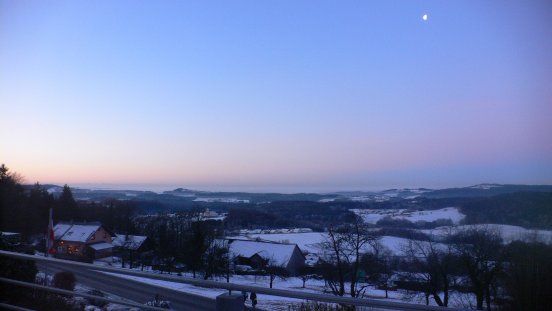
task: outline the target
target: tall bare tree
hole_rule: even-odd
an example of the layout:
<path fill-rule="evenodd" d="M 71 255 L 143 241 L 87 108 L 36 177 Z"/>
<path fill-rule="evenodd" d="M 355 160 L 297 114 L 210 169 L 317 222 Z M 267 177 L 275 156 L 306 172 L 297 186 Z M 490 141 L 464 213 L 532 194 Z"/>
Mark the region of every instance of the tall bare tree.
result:
<path fill-rule="evenodd" d="M 500 233 L 487 227 L 474 227 L 459 232 L 452 238 L 456 249 L 460 255 L 462 265 L 469 279 L 469 288 L 476 297 L 476 306 L 478 310 L 483 310 L 483 304 L 485 303 L 487 311 L 491 311 L 491 304 L 493 293 L 493 286 L 503 267 L 503 250 L 502 240 Z"/>
<path fill-rule="evenodd" d="M 279 262 L 274 258 L 270 258 L 272 259 L 268 259 L 265 267 L 265 271 L 266 271 L 269 277 L 269 287 L 273 289 L 273 283 L 276 278 L 276 277 L 280 277 L 282 279 L 286 279 L 289 274 L 287 270 L 284 266 L 283 263 Z"/>
<path fill-rule="evenodd" d="M 409 239 L 405 248 L 406 258 L 406 265 L 411 273 L 411 281 L 420 282 L 420 289 L 426 294 L 426 298 L 430 296 L 434 299 L 435 303 L 440 306 L 448 306 L 449 300 L 449 291 L 454 282 L 455 262 L 457 256 L 454 248 L 451 244 L 435 243 L 433 236 L 430 240 L 424 241 Z"/>
<path fill-rule="evenodd" d="M 346 294 L 346 283 L 349 283 L 349 295 L 352 297 L 359 297 L 364 293 L 366 286 L 359 286 L 358 278 L 361 265 L 361 255 L 371 250 L 376 245 L 377 239 L 368 229 L 361 217 L 355 216 L 349 224 L 342 226 L 333 228 L 329 228 L 326 239 L 320 243 L 322 258 L 322 270 L 327 284 L 334 295 L 343 296 Z"/>

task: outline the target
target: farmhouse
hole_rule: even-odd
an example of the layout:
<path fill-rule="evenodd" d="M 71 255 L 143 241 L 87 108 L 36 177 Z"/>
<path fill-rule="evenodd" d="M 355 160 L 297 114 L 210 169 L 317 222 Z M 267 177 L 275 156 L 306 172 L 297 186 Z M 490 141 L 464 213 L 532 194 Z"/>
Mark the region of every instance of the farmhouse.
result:
<path fill-rule="evenodd" d="M 228 243 L 230 255 L 235 258 L 236 264 L 253 266 L 253 268 L 262 269 L 268 265 L 275 266 L 279 266 L 285 268 L 289 273 L 293 275 L 298 273 L 299 269 L 305 265 L 305 257 L 299 248 L 296 244 L 287 244 L 272 242 L 255 241 L 245 240 L 229 240 Z"/>
<path fill-rule="evenodd" d="M 116 251 L 126 251 L 141 252 L 150 250 L 151 244 L 147 236 L 129 235 L 121 234 L 117 234 L 113 239 L 112 244 Z"/>
<path fill-rule="evenodd" d="M 76 224 L 58 223 L 54 228 L 54 233 L 56 249 L 55 257 L 60 258 L 82 261 L 90 261 L 101 258 L 107 257 L 112 255 L 112 239 L 113 233 L 99 223 Z"/>
<path fill-rule="evenodd" d="M 125 260 L 129 265 L 131 269 L 136 260 L 143 259 L 149 253 L 151 254 L 153 248 L 153 244 L 150 239 L 146 236 L 131 235 L 125 234 L 118 234 L 113 238 L 114 254 L 122 259 L 122 263 L 123 269 L 125 266 Z"/>

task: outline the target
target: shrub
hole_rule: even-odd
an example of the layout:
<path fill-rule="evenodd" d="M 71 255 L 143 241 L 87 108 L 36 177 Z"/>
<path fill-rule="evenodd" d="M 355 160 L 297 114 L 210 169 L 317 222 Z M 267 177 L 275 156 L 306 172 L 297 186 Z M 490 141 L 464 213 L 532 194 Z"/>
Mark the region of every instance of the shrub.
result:
<path fill-rule="evenodd" d="M 54 275 L 53 282 L 54 287 L 66 290 L 73 291 L 75 286 L 76 280 L 74 274 L 71 272 L 59 272 Z"/>
<path fill-rule="evenodd" d="M 101 308 L 105 307 L 108 303 L 108 302 L 91 298 L 87 298 L 87 301 L 91 304 L 95 306 L 97 306 Z M 94 289 L 87 292 L 88 294 L 100 297 L 104 297 L 105 296 L 104 293 L 99 290 L 95 289 Z"/>

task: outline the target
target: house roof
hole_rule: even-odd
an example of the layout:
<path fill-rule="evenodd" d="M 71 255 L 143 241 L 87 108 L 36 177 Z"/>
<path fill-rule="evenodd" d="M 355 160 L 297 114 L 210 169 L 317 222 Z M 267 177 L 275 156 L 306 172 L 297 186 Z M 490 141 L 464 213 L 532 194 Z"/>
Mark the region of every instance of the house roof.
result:
<path fill-rule="evenodd" d="M 234 240 L 229 242 L 229 251 L 232 256 L 249 258 L 255 255 L 257 255 L 276 265 L 287 266 L 297 244 L 286 244 L 254 241 L 238 240 Z"/>
<path fill-rule="evenodd" d="M 91 236 L 98 230 L 103 226 L 99 223 L 83 224 L 74 224 L 58 223 L 54 228 L 54 236 L 56 240 L 61 240 L 75 242 L 84 242 L 88 241 Z"/>
<path fill-rule="evenodd" d="M 101 250 L 108 249 L 113 247 L 113 245 L 105 242 L 100 242 L 102 243 L 99 243 L 88 245 L 95 250 Z"/>
<path fill-rule="evenodd" d="M 113 240 L 113 246 L 119 247 L 132 250 L 136 250 L 141 247 L 146 240 L 147 236 L 128 235 L 122 234 L 117 234 L 117 235 Z"/>
<path fill-rule="evenodd" d="M 71 224 L 59 223 L 55 225 L 54 230 L 54 236 L 56 240 L 61 239 L 61 238 L 72 226 Z"/>
<path fill-rule="evenodd" d="M 0 230 L 0 235 L 9 236 L 13 236 L 20 235 L 20 233 L 10 232 L 1 232 Z"/>

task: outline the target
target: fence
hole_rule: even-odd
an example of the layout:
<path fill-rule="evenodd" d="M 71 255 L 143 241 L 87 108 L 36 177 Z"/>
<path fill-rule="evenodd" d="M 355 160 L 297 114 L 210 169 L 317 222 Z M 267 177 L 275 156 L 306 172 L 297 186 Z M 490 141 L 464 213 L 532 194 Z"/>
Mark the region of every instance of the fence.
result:
<path fill-rule="evenodd" d="M 373 310 L 429 311 L 443 311 L 445 308 L 441 307 L 396 302 L 373 299 L 344 297 L 322 294 L 300 292 L 288 290 L 269 288 L 254 286 L 197 279 L 187 278 L 170 275 L 153 274 L 146 272 L 123 269 L 57 259 L 24 254 L 4 251 L 0 251 L 0 256 L 5 256 L 13 258 L 29 260 L 39 262 L 62 264 L 68 266 L 79 269 L 93 270 L 128 275 L 193 285 L 208 288 L 215 288 L 236 291 L 254 292 L 260 294 L 300 299 L 311 301 L 331 303 L 361 307 L 367 307 Z M 0 282 L 16 284 L 12 282 L 18 282 L 18 285 L 31 287 L 58 293 L 62 293 L 60 289 L 6 279 L 0 277 Z M 222 295 L 213 300 L 213 309 L 218 311 L 223 310 L 228 310 L 228 305 L 224 303 Z M 118 300 L 109 302 L 116 302 L 114 303 L 136 306 L 136 304 L 125 303 Z M 140 308 L 144 309 L 161 310 L 158 308 L 153 308 L 143 305 L 139 305 Z M 463 309 L 447 308 L 445 309 L 452 311 L 463 311 Z M 74 296 L 85 296 L 85 294 L 70 292 Z M 242 299 L 240 309 L 243 310 L 243 301 Z M 91 296 L 95 299 L 99 300 L 97 296 Z"/>

